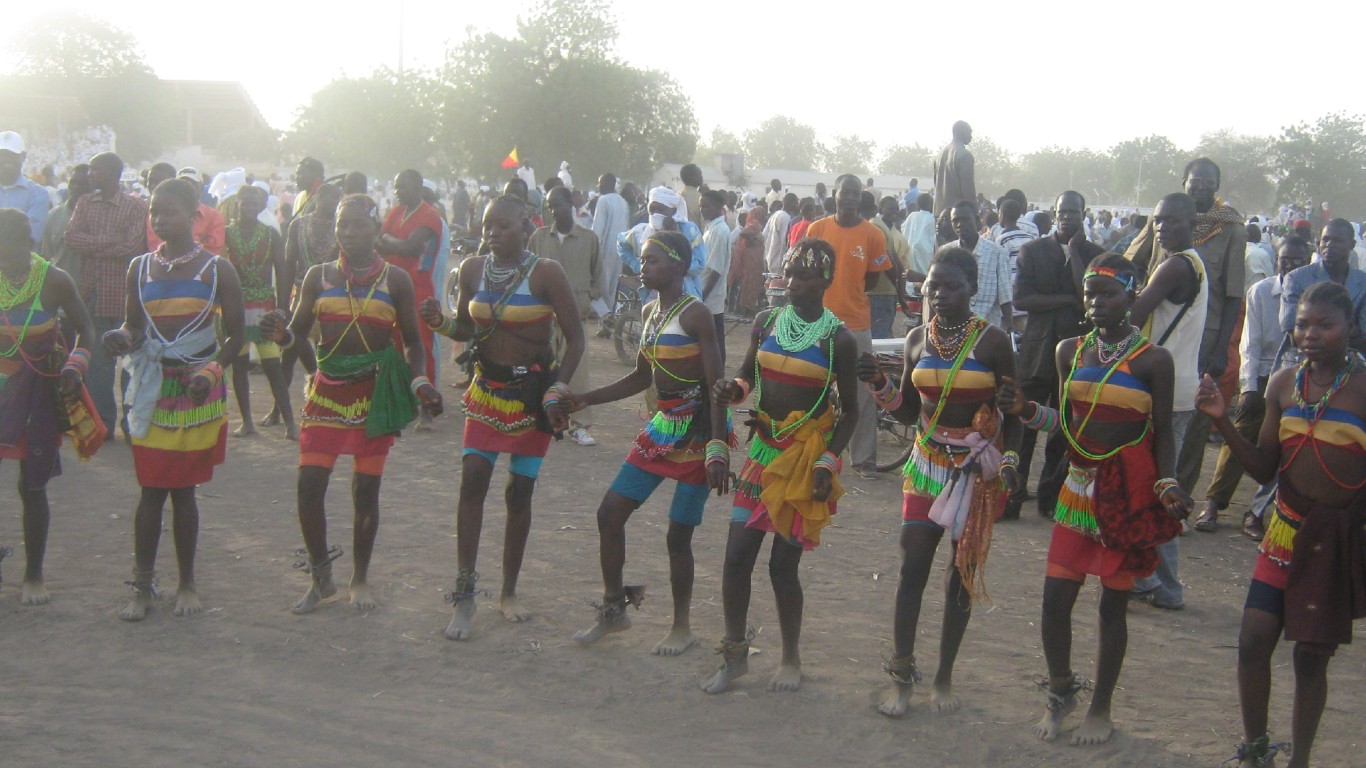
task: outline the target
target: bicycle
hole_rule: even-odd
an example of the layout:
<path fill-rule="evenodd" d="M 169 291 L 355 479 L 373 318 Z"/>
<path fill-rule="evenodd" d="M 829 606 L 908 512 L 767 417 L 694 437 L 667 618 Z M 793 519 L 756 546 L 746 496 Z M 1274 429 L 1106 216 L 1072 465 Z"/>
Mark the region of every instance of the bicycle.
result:
<path fill-rule="evenodd" d="M 641 283 L 638 275 L 622 272 L 616 283 L 613 311 L 609 318 L 613 342 L 619 361 L 626 366 L 635 366 L 642 334 L 643 318 L 643 306 L 639 294 Z"/>
<path fill-rule="evenodd" d="M 912 425 L 903 424 L 887 411 L 878 406 L 876 420 L 877 437 L 883 445 L 879 447 L 879 455 L 889 446 L 893 459 L 875 462 L 875 469 L 880 472 L 888 472 L 901 469 L 909 458 L 918 434 L 918 429 Z M 904 366 L 904 354 L 899 352 L 879 352 L 875 353 L 884 370 L 900 372 Z M 899 386 L 900 373 L 890 376 L 895 384 Z"/>

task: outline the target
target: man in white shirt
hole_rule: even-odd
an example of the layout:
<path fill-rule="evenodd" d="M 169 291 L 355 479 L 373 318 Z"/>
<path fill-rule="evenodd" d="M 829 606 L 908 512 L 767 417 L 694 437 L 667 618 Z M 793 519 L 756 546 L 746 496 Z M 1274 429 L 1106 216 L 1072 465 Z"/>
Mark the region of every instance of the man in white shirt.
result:
<path fill-rule="evenodd" d="M 1277 273 L 1255 283 L 1247 293 L 1242 337 L 1239 348 L 1241 362 L 1239 374 L 1241 393 L 1234 425 L 1245 438 L 1254 441 L 1258 438 L 1265 413 L 1265 389 L 1270 375 L 1278 368 L 1293 364 L 1294 354 L 1284 354 L 1282 347 L 1286 340 L 1279 318 L 1284 277 L 1290 272 L 1309 263 L 1312 248 L 1302 238 L 1292 235 L 1282 241 L 1277 262 Z M 1207 490 L 1207 503 L 1194 525 L 1196 531 L 1213 532 L 1218 529 L 1218 513 L 1226 509 L 1245 471 L 1225 444 L 1220 450 L 1214 474 Z M 1242 528 L 1246 536 L 1260 541 L 1264 533 L 1263 515 L 1276 491 L 1275 478 L 1258 489 L 1250 509 L 1244 513 Z"/>
<path fill-rule="evenodd" d="M 601 288 L 599 302 L 592 307 L 601 319 L 610 315 L 616 295 L 616 284 L 621 272 L 621 260 L 616 247 L 618 235 L 630 228 L 630 207 L 624 198 L 616 192 L 617 179 L 614 174 L 606 173 L 599 178 L 598 185 L 599 194 L 595 206 L 591 228 L 598 237 L 600 248 L 600 272 Z M 610 336 L 610 332 L 605 323 L 597 334 L 601 339 Z"/>
<path fill-rule="evenodd" d="M 935 222 L 933 212 L 933 196 L 928 193 L 920 193 L 915 200 L 915 210 L 907 216 L 900 229 L 911 247 L 907 268 L 907 279 L 916 284 L 922 283 L 935 249 Z"/>
<path fill-rule="evenodd" d="M 524 182 L 529 190 L 536 188 L 535 174 L 534 170 L 527 159 L 522 159 L 520 165 L 515 172 L 516 176 Z"/>
<path fill-rule="evenodd" d="M 1276 259 L 1268 244 L 1262 242 L 1261 228 L 1256 223 L 1248 223 L 1247 228 L 1247 242 L 1245 260 L 1245 294 L 1257 283 L 1276 274 L 1275 263 Z"/>
<path fill-rule="evenodd" d="M 728 289 L 727 280 L 731 262 L 730 231 L 725 215 L 725 195 L 718 190 L 709 190 L 701 194 L 699 204 L 701 216 L 705 224 L 703 239 L 707 249 L 707 257 L 702 274 L 702 299 L 713 316 L 722 363 L 726 361 L 725 308 Z"/>
<path fill-rule="evenodd" d="M 795 193 L 789 193 L 782 198 L 783 207 L 771 215 L 764 230 L 766 270 L 770 273 L 781 273 L 783 269 L 783 258 L 788 249 L 787 239 L 789 227 L 799 213 L 799 200 Z"/>

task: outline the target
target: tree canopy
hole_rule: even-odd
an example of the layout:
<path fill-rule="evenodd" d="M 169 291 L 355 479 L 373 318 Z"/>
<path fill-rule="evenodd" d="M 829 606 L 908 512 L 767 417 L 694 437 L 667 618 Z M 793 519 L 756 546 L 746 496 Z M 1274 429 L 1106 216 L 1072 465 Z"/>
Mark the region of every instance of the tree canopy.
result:
<path fill-rule="evenodd" d="M 786 116 L 776 116 L 766 120 L 758 126 L 745 132 L 743 140 L 747 167 L 760 168 L 777 168 L 808 171 L 815 170 L 823 152 L 813 128 Z"/>

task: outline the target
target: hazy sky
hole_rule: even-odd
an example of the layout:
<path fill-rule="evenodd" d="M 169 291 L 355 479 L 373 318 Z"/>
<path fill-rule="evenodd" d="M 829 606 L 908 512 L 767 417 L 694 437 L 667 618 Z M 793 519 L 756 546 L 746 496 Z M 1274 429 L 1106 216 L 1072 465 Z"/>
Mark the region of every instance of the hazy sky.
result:
<path fill-rule="evenodd" d="M 917 142 L 936 148 L 948 140 L 953 120 L 969 120 L 976 132 L 1018 153 L 1054 145 L 1103 149 L 1128 138 L 1158 133 L 1190 149 L 1204 132 L 1230 127 L 1242 133 L 1275 134 L 1281 126 L 1340 110 L 1361 111 L 1362 99 L 1354 95 L 1362 64 L 1354 33 L 1366 18 L 1366 6 L 1317 0 L 1293 3 L 1144 0 L 1140 2 L 889 2 L 816 5 L 706 0 L 666 4 L 613 0 L 620 30 L 618 54 L 633 65 L 668 71 L 692 98 L 704 142 L 717 125 L 739 134 L 778 113 L 814 126 L 822 141 L 850 132 L 878 142 L 877 160 L 889 145 Z M 68 7 L 86 10 L 135 34 L 151 67 L 164 79 L 241 80 L 273 127 L 286 129 L 313 92 L 338 76 L 367 74 L 379 65 L 398 65 L 401 36 L 406 67 L 439 64 L 446 45 L 464 39 L 466 27 L 511 34 L 526 1 L 412 0 L 363 4 L 244 0 L 207 6 L 155 0 L 58 1 L 44 6 L 10 3 L 6 28 L 18 28 L 39 13 Z M 853 11 L 858 7 L 887 6 L 878 12 Z"/>

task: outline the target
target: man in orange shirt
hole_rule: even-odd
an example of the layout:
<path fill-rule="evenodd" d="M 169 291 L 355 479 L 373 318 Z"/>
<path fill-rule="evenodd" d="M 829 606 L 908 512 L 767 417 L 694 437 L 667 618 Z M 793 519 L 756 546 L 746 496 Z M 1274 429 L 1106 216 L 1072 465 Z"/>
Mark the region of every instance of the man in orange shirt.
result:
<path fill-rule="evenodd" d="M 905 305 L 904 286 L 897 285 L 884 236 L 876 226 L 863 219 L 858 211 L 863 189 L 857 177 L 845 174 L 836 181 L 836 214 L 812 222 L 805 237 L 824 240 L 833 246 L 836 256 L 833 280 L 824 297 L 824 303 L 844 324 L 856 339 L 860 353 L 871 353 L 872 345 L 870 302 L 867 293 L 877 282 L 882 272 L 894 285 L 900 304 Z M 867 388 L 860 388 L 858 422 L 849 446 L 853 468 L 864 481 L 876 479 L 876 409 Z"/>

